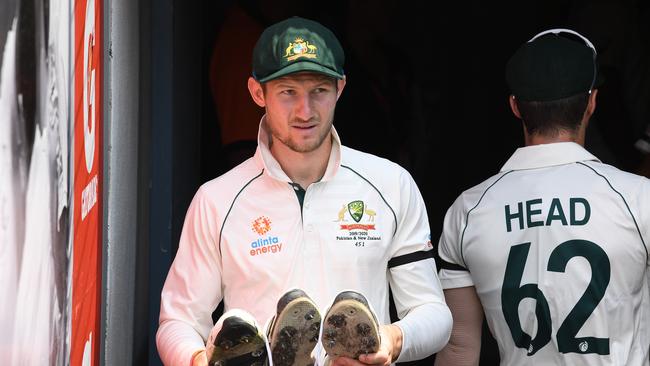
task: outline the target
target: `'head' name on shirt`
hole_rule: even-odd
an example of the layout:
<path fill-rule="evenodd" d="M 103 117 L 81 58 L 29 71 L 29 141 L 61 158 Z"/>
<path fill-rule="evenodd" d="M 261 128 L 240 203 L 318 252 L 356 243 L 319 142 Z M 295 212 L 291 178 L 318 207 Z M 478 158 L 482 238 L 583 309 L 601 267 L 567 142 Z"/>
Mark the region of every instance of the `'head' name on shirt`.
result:
<path fill-rule="evenodd" d="M 585 225 L 589 220 L 591 211 L 589 203 L 585 198 L 569 198 L 568 207 L 569 218 L 567 218 L 562 204 L 560 198 L 554 198 L 550 201 L 550 205 L 545 205 L 542 199 L 538 198 L 522 202 L 518 202 L 515 208 L 505 204 L 505 220 L 507 231 L 511 232 L 513 223 L 517 224 L 520 230 L 527 228 L 542 226 L 551 226 L 555 221 L 564 226 L 569 225 Z"/>

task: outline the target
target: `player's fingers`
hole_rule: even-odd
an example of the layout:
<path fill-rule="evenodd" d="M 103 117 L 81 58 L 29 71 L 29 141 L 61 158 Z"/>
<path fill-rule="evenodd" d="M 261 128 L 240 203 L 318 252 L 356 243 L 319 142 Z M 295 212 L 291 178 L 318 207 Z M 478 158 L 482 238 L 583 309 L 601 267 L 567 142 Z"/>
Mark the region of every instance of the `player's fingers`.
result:
<path fill-rule="evenodd" d="M 377 353 L 360 355 L 359 360 L 361 363 L 369 365 L 390 365 L 390 358 L 387 353 L 382 350 Z"/>
<path fill-rule="evenodd" d="M 345 357 L 336 357 L 332 362 L 330 366 L 364 366 L 366 365 L 357 360 Z"/>
<path fill-rule="evenodd" d="M 192 360 L 192 366 L 207 366 L 208 364 L 207 356 L 205 350 L 203 350 L 195 354 Z"/>

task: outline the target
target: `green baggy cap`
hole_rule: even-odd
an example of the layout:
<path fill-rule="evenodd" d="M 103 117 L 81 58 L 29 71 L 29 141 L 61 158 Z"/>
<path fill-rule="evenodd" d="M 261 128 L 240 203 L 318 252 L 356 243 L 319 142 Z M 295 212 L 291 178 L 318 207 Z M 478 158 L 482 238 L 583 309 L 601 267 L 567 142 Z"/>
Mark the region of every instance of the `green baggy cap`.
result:
<path fill-rule="evenodd" d="M 277 23 L 266 28 L 255 45 L 253 52 L 253 77 L 258 81 L 263 83 L 289 74 L 304 71 L 309 71 L 324 74 L 339 79 L 343 78 L 344 53 L 341 45 L 333 33 L 318 22 L 295 16 Z"/>
<path fill-rule="evenodd" d="M 520 47 L 509 60 L 506 67 L 506 80 L 512 93 L 517 99 L 525 101 L 548 101 L 560 99 L 587 92 L 601 84 L 603 79 L 597 67 L 596 50 L 588 40 L 574 31 L 565 29 L 544 31 Z"/>

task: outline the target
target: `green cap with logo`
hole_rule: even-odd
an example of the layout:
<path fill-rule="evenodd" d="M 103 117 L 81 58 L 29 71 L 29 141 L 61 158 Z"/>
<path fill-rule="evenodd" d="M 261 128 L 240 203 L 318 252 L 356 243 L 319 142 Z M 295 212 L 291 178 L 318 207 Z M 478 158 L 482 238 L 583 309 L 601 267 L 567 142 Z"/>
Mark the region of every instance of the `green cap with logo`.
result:
<path fill-rule="evenodd" d="M 334 34 L 328 29 L 319 23 L 305 18 L 295 16 L 272 25 L 265 29 L 254 47 L 252 64 L 253 68 L 253 78 L 262 83 L 293 73 L 306 71 L 319 73 L 339 79 L 344 77 L 343 65 L 344 61 L 344 53 L 341 45 Z"/>

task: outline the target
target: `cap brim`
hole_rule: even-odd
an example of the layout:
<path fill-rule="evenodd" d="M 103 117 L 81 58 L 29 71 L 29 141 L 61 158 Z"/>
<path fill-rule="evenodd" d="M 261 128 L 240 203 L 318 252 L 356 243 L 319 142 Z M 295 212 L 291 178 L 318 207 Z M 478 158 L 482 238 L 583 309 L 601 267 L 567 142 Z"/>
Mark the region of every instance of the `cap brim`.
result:
<path fill-rule="evenodd" d="M 343 74 L 342 74 L 313 62 L 307 61 L 302 61 L 300 62 L 295 62 L 279 70 L 274 73 L 262 78 L 258 79 L 259 83 L 264 83 L 277 78 L 290 74 L 300 72 L 311 72 L 320 73 L 338 79 L 343 79 Z"/>

